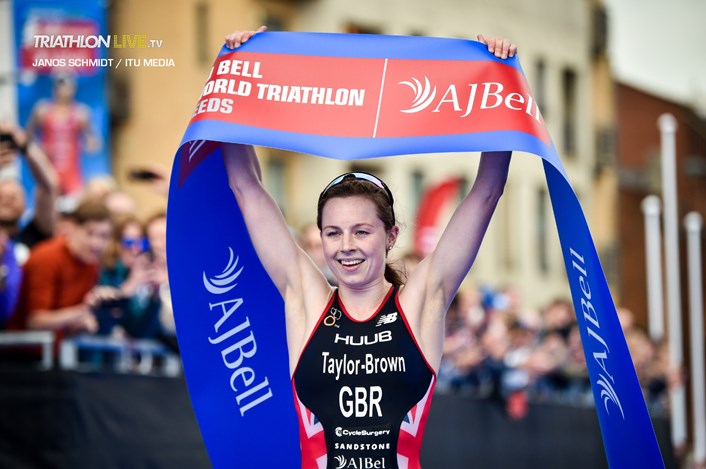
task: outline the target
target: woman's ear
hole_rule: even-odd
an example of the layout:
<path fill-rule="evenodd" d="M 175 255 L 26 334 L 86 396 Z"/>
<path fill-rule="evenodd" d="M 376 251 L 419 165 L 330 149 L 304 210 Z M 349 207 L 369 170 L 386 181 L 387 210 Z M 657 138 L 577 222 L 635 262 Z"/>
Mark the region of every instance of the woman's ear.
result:
<path fill-rule="evenodd" d="M 395 245 L 399 232 L 399 227 L 395 225 L 391 229 L 388 233 L 387 244 L 387 250 L 389 251 Z"/>

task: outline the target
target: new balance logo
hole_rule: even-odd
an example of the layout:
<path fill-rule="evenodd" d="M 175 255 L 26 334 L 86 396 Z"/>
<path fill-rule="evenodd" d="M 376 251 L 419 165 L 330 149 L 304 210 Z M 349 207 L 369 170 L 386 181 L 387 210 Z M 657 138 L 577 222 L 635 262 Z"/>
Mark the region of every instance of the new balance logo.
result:
<path fill-rule="evenodd" d="M 390 324 L 396 321 L 398 316 L 398 312 L 393 312 L 393 313 L 381 315 L 376 324 L 376 328 L 382 325 Z"/>

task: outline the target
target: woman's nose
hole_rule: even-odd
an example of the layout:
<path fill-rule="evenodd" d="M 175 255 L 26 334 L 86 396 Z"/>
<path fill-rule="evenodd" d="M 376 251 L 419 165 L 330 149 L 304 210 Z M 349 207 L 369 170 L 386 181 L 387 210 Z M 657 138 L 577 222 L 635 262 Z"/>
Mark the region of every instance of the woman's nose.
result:
<path fill-rule="evenodd" d="M 350 251 L 354 249 L 356 249 L 355 248 L 352 235 L 348 234 L 344 234 L 341 238 L 341 247 L 342 251 Z"/>

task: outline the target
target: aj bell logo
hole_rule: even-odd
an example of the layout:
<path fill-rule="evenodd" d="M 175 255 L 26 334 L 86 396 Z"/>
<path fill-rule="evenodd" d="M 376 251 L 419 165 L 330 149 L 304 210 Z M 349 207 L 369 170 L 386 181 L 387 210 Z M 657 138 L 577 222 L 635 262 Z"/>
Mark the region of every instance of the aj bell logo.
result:
<path fill-rule="evenodd" d="M 226 266 L 221 273 L 210 277 L 207 276 L 205 271 L 203 271 L 203 284 L 207 291 L 213 294 L 223 294 L 228 292 L 236 286 L 235 280 L 239 277 L 244 267 L 242 267 L 236 271 L 238 264 L 239 257 L 234 257 L 233 249 L 229 247 L 229 260 Z"/>
<path fill-rule="evenodd" d="M 605 409 L 607 414 L 610 415 L 608 407 L 608 403 L 611 402 L 618 408 L 621 413 L 624 421 L 625 417 L 619 398 L 615 390 L 610 383 L 610 382 L 603 374 L 599 373 L 600 378 L 597 382 L 597 384 L 602 387 L 600 395 L 604 404 Z"/>
<path fill-rule="evenodd" d="M 398 83 L 410 87 L 415 94 L 415 97 L 411 107 L 405 110 L 401 110 L 401 112 L 408 113 L 416 113 L 428 107 L 434 99 L 437 90 L 435 85 L 432 90 L 428 77 L 424 76 L 424 87 L 419 80 L 413 77 L 411 81 L 402 81 Z"/>
<path fill-rule="evenodd" d="M 188 159 L 190 163 L 192 159 L 192 158 L 198 154 L 198 153 L 206 142 L 205 140 L 197 140 L 189 142 L 188 147 L 189 157 Z"/>
<path fill-rule="evenodd" d="M 413 101 L 408 109 L 401 109 L 400 112 L 411 114 L 433 107 L 432 113 L 446 112 L 463 113 L 460 117 L 465 118 L 473 112 L 498 108 L 513 111 L 520 111 L 525 113 L 541 123 L 541 115 L 537 104 L 529 93 L 525 92 L 519 93 L 506 88 L 505 84 L 498 82 L 468 83 L 450 83 L 444 91 L 443 87 L 437 91 L 437 86 L 431 84 L 428 77 L 424 75 L 423 82 L 415 77 L 407 81 L 401 81 L 397 84 L 409 87 L 414 93 Z"/>
<path fill-rule="evenodd" d="M 382 469 L 386 468 L 384 459 L 377 459 L 370 457 L 362 457 L 350 458 L 348 459 L 341 455 L 339 455 L 334 458 L 337 464 L 336 469 Z"/>

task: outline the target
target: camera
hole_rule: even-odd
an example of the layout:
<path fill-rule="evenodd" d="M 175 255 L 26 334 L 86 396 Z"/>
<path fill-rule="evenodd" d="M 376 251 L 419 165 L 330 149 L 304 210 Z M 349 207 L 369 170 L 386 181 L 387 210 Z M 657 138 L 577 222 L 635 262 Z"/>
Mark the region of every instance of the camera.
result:
<path fill-rule="evenodd" d="M 0 143 L 1 145 L 14 150 L 18 148 L 16 143 L 13 137 L 10 133 L 5 132 L 1 132 L 3 133 L 0 133 Z"/>

